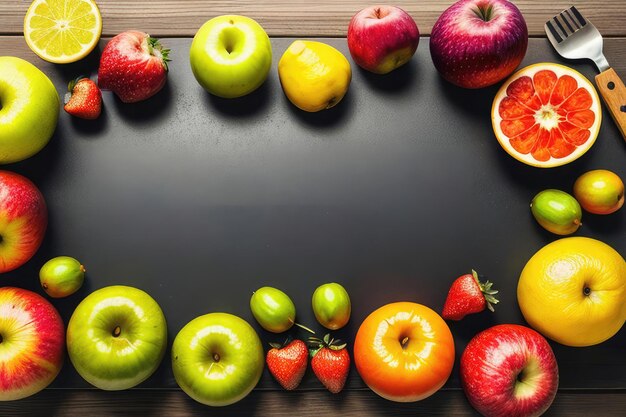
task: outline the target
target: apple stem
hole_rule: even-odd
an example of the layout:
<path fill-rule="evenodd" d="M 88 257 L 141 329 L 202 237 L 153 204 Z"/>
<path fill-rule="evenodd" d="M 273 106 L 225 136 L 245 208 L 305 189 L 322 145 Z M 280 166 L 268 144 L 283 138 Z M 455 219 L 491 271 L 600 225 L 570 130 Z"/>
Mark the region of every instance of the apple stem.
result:
<path fill-rule="evenodd" d="M 591 289 L 587 286 L 585 286 L 583 290 L 583 294 L 586 296 L 589 296 L 591 293 Z"/>
<path fill-rule="evenodd" d="M 113 337 L 119 337 L 121 333 L 121 329 L 120 326 L 116 326 L 113 331 L 112 333 Z"/>
<path fill-rule="evenodd" d="M 315 332 L 311 329 L 303 325 L 296 322 L 294 322 L 294 325 L 313 334 L 315 334 Z"/>
<path fill-rule="evenodd" d="M 476 9 L 473 9 L 474 13 L 481 19 L 486 22 L 488 22 L 491 20 L 493 12 L 493 6 L 491 5 L 485 6 L 484 4 L 480 4 Z"/>
<path fill-rule="evenodd" d="M 0 333 L 0 343 L 4 342 L 3 341 L 3 337 Z"/>
<path fill-rule="evenodd" d="M 83 273 L 87 272 L 86 271 L 86 268 L 81 264 L 79 268 L 79 270 Z"/>
<path fill-rule="evenodd" d="M 218 353 L 214 353 L 213 356 L 213 358 L 215 362 L 219 362 L 220 360 L 220 355 Z"/>

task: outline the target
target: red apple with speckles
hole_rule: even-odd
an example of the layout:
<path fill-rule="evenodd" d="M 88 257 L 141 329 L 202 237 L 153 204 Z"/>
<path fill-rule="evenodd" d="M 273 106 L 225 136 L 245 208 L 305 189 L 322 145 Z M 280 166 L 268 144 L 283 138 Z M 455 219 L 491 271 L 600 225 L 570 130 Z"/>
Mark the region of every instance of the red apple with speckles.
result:
<path fill-rule="evenodd" d="M 525 55 L 528 43 L 528 29 L 524 18 L 519 9 L 512 3 L 506 0 L 460 0 L 445 10 L 436 22 L 431 32 L 430 45 L 431 57 L 436 68 L 444 79 L 460 87 L 475 89 L 490 86 L 504 79 L 518 67 Z"/>
<path fill-rule="evenodd" d="M 407 63 L 413 56 L 418 46 L 419 40 L 419 30 L 414 20 L 409 14 L 399 7 L 386 5 L 377 5 L 365 8 L 354 15 L 349 24 L 347 34 L 347 42 L 351 56 L 358 65 L 368 71 L 379 74 L 385 74 Z"/>
<path fill-rule="evenodd" d="M 469 343 L 461 356 L 460 365 L 460 373 L 463 389 L 471 405 L 485 417 L 523 417 L 540 416 L 550 407 L 556 394 L 559 380 L 557 363 L 553 351 L 545 338 L 535 331 L 525 326 L 510 324 L 502 324 L 489 328 L 475 336 Z"/>
<path fill-rule="evenodd" d="M 43 196 L 36 186 L 28 179 L 18 174 L 7 171 L 0 171 L 0 274 L 16 269 L 28 261 L 37 251 L 43 240 L 47 225 L 47 209 Z"/>
<path fill-rule="evenodd" d="M 18 400 L 37 393 L 49 385 L 55 378 L 61 370 L 65 351 L 64 347 L 65 333 L 63 322 L 58 312 L 45 298 L 34 292 L 22 289 L 10 287 L 2 287 L 0 291 L 0 401 Z"/>

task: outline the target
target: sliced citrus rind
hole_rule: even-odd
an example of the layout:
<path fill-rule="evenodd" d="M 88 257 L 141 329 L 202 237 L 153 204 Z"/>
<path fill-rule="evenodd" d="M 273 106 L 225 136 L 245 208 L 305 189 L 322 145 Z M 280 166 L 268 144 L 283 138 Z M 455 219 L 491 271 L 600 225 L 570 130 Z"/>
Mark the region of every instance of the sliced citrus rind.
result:
<path fill-rule="evenodd" d="M 524 68 L 512 75 L 501 87 L 495 97 L 492 108 L 492 125 L 496 137 L 505 151 L 518 160 L 529 165 L 539 167 L 554 167 L 563 165 L 573 161 L 583 155 L 594 143 L 599 132 L 602 116 L 600 100 L 592 83 L 584 76 L 574 69 L 556 63 L 537 63 Z"/>
<path fill-rule="evenodd" d="M 69 63 L 77 61 L 88 55 L 95 47 L 99 41 L 102 29 L 102 21 L 100 12 L 95 2 L 91 0 L 33 0 L 24 18 L 24 36 L 27 44 L 31 50 L 41 58 L 52 63 Z"/>

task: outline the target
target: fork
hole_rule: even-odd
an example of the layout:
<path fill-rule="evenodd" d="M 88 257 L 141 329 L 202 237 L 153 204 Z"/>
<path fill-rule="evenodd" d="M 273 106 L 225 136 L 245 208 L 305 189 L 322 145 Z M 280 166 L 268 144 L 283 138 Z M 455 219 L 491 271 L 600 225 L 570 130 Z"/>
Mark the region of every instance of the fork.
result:
<path fill-rule="evenodd" d="M 564 10 L 545 23 L 545 31 L 549 40 L 557 52 L 563 57 L 569 59 L 580 59 L 585 58 L 593 60 L 600 72 L 595 78 L 596 84 L 605 103 L 625 140 L 626 140 L 626 87 L 615 71 L 610 66 L 603 54 L 603 39 L 597 28 L 578 11 L 575 6 Z"/>

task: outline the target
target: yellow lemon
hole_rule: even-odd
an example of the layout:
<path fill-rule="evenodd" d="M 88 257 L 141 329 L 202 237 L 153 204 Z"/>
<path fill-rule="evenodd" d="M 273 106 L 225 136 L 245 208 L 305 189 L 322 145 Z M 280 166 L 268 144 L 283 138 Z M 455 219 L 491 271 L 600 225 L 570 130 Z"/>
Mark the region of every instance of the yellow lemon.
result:
<path fill-rule="evenodd" d="M 30 6 L 24 18 L 24 37 L 31 50 L 44 60 L 55 63 L 71 63 L 83 58 L 91 52 L 98 42 L 102 29 L 102 21 L 100 12 L 95 2 L 91 0 L 34 0 Z"/>
<path fill-rule="evenodd" d="M 555 241 L 543 247 L 528 261 L 521 274 L 518 284 L 517 293 L 518 303 L 526 321 L 534 328 L 546 336 L 562 344 L 570 346 L 588 346 L 600 343 L 608 339 L 618 332 L 626 320 L 626 263 L 623 257 L 609 245 L 594 239 L 583 237 L 571 237 Z"/>
<path fill-rule="evenodd" d="M 348 89 L 352 75 L 349 61 L 341 52 L 331 46 L 321 42 L 301 40 L 296 40 L 290 45 L 281 58 L 278 64 L 278 73 L 283 90 L 290 101 L 296 106 L 304 111 L 315 112 L 333 107 L 342 100 Z"/>

